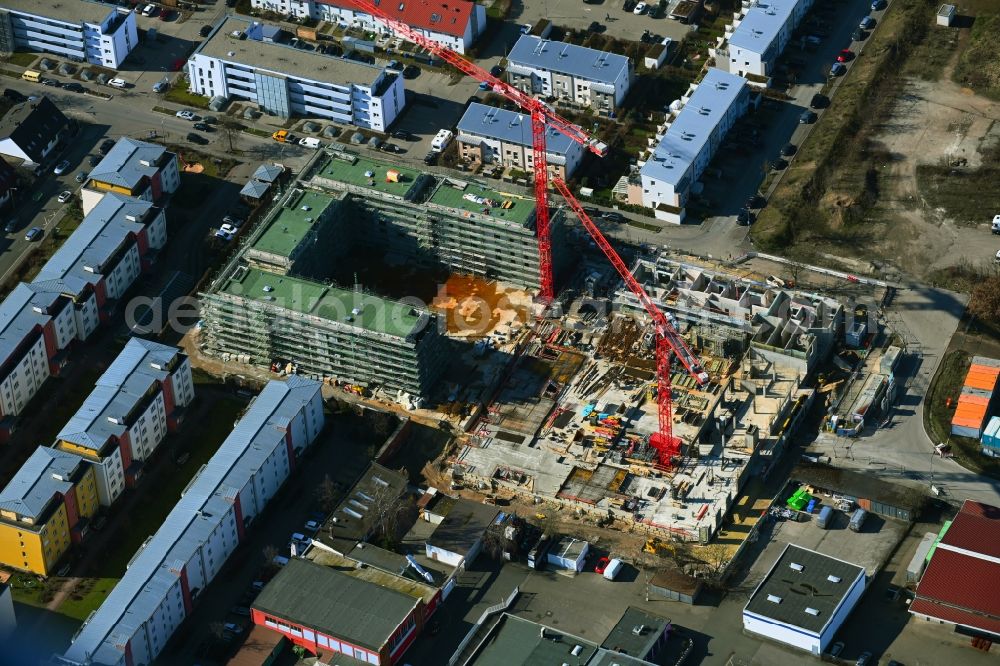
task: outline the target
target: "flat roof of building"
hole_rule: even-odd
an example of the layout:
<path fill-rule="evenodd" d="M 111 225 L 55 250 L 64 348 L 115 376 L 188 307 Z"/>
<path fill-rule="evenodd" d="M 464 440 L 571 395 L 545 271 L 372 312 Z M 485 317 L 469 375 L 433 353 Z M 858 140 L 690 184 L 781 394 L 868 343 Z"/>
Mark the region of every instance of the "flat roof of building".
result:
<path fill-rule="evenodd" d="M 624 654 L 643 659 L 651 652 L 670 623 L 669 619 L 656 615 L 630 605 L 600 647 L 616 653 Z"/>
<path fill-rule="evenodd" d="M 292 375 L 285 381 L 271 380 L 250 405 L 231 433 L 197 474 L 154 535 L 136 553 L 122 578 L 94 614 L 87 619 L 62 658 L 76 664 L 105 663 L 116 664 L 122 657 L 122 647 L 160 606 L 180 574 L 177 562 L 187 562 L 218 531 L 232 506 L 231 492 L 244 486 L 260 469 L 278 446 L 287 446 L 284 433 L 292 419 L 320 393 L 321 383 Z"/>
<path fill-rule="evenodd" d="M 516 616 L 505 613 L 474 656 L 465 662 L 466 666 L 540 666 L 549 664 L 575 666 L 586 666 L 599 650 L 597 645 L 562 632 Z M 571 653 L 578 644 L 582 648 L 577 655 Z M 541 637 L 544 629 L 545 638 Z"/>
<path fill-rule="evenodd" d="M 295 249 L 315 226 L 326 209 L 334 203 L 334 199 L 326 195 L 310 190 L 303 190 L 294 200 L 290 200 L 279 209 L 279 213 L 270 220 L 264 230 L 251 247 L 259 251 L 285 257 L 289 257 Z"/>
<path fill-rule="evenodd" d="M 510 222 L 519 226 L 525 226 L 534 220 L 535 206 L 534 199 L 511 193 L 504 193 L 481 184 L 445 177 L 430 198 L 428 202 L 458 210 L 481 214 L 494 218 Z M 501 207 L 506 203 L 511 205 L 507 208 Z"/>
<path fill-rule="evenodd" d="M 375 519 L 375 514 L 368 511 L 374 493 L 386 494 L 388 488 L 397 498 L 405 492 L 408 480 L 400 474 L 373 461 L 367 470 L 341 502 L 314 538 L 337 552 L 344 554 L 351 552 L 359 542 L 363 542 L 371 532 Z"/>
<path fill-rule="evenodd" d="M 324 567 L 332 568 L 345 574 L 415 598 L 420 598 L 427 604 L 437 595 L 439 588 L 431 585 L 414 573 L 403 556 L 377 547 L 371 544 L 361 544 L 361 548 L 355 548 L 351 556 L 341 555 L 322 548 L 311 548 L 305 558 Z M 394 555 L 402 561 L 401 565 L 397 562 L 398 568 L 389 562 L 395 561 L 390 555 Z M 358 566 L 358 562 L 363 562 L 369 566 Z M 361 555 L 364 559 L 358 558 L 355 554 Z M 370 564 L 373 559 L 378 564 Z"/>
<path fill-rule="evenodd" d="M 800 628 L 814 634 L 820 634 L 830 621 L 845 599 L 855 581 L 866 575 L 864 567 L 841 560 L 789 543 L 766 576 L 756 589 L 745 607 L 744 612 Z"/>
<path fill-rule="evenodd" d="M 121 137 L 89 175 L 89 179 L 132 190 L 142 181 L 151 178 L 174 156 L 162 146 L 137 140 L 128 137 Z"/>
<path fill-rule="evenodd" d="M 262 41 L 262 35 L 255 39 L 251 38 L 254 31 L 262 32 L 263 24 L 228 15 L 196 50 L 194 55 L 202 55 L 233 63 L 245 65 L 290 77 L 340 85 L 356 84 L 370 87 L 383 73 L 383 68 L 353 60 L 295 48 L 289 45 Z M 248 34 L 247 38 L 241 39 L 231 36 L 234 31 Z"/>
<path fill-rule="evenodd" d="M 522 35 L 507 55 L 508 63 L 567 74 L 576 77 L 610 85 L 628 72 L 630 65 L 629 58 L 625 56 L 562 42 L 552 41 L 531 35 Z"/>
<path fill-rule="evenodd" d="M 919 490 L 884 481 L 869 474 L 822 464 L 799 463 L 792 471 L 790 478 L 799 482 L 838 492 L 838 493 L 856 498 L 873 500 L 893 507 L 911 510 L 918 509 L 926 499 L 925 495 Z"/>
<path fill-rule="evenodd" d="M 763 54 L 771 45 L 784 25 L 788 20 L 799 0 L 764 0 L 751 6 L 729 39 L 730 45 L 756 53 Z M 774 52 L 775 57 L 779 54 Z"/>
<path fill-rule="evenodd" d="M 86 0 L 5 0 L 3 4 L 4 8 L 12 11 L 55 19 L 74 24 L 103 22 L 110 14 L 117 11 L 117 6 Z"/>
<path fill-rule="evenodd" d="M 271 273 L 243 266 L 224 284 L 220 291 L 227 294 L 246 298 L 341 324 L 346 327 L 359 329 L 400 338 L 404 338 L 419 331 L 424 326 L 430 324 L 429 315 L 409 305 L 365 293 L 351 291 L 305 279 Z"/>
<path fill-rule="evenodd" d="M 533 140 L 530 114 L 505 109 L 474 102 L 468 107 L 457 125 L 458 131 L 528 147 L 533 146 Z M 546 132 L 546 152 L 551 155 L 565 156 L 577 145 L 574 141 L 551 126 Z"/>
<path fill-rule="evenodd" d="M 318 171 L 317 176 L 359 187 L 381 191 L 399 197 L 405 197 L 423 173 L 419 170 L 346 152 L 335 152 Z M 388 179 L 387 175 L 391 170 L 399 174 L 395 180 Z"/>
<path fill-rule="evenodd" d="M 0 492 L 0 509 L 29 517 L 36 521 L 42 519 L 42 513 L 49 505 L 56 493 L 67 494 L 74 484 L 71 477 L 84 461 L 81 457 L 55 449 L 43 446 L 37 448 L 19 469 L 9 483 Z"/>
<path fill-rule="evenodd" d="M 481 503 L 463 499 L 458 499 L 453 507 L 434 531 L 428 542 L 433 546 L 449 552 L 465 556 L 482 537 L 489 526 L 493 524 L 502 512 L 494 506 L 486 505 Z"/>
<path fill-rule="evenodd" d="M 300 558 L 292 558 L 265 587 L 252 605 L 254 609 L 306 626 L 323 633 L 378 652 L 419 603 L 420 599 Z"/>
<path fill-rule="evenodd" d="M 742 77 L 714 68 L 710 68 L 640 170 L 641 175 L 677 186 L 689 174 L 690 168 L 716 127 L 740 96 L 747 83 Z"/>
<path fill-rule="evenodd" d="M 268 660 L 275 651 L 283 652 L 290 643 L 286 637 L 279 633 L 263 626 L 254 625 L 249 632 L 238 652 L 226 662 L 226 666 L 260 666 L 268 662 Z"/>

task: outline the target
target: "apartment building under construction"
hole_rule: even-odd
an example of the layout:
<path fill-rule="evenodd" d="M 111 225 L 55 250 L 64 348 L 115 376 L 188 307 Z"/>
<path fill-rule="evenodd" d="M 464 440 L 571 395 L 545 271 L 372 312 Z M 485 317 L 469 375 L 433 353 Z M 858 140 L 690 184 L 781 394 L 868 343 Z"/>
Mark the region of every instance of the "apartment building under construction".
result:
<path fill-rule="evenodd" d="M 337 194 L 345 206 L 343 214 L 336 216 L 340 223 L 338 237 L 343 244 L 346 237 L 354 245 L 396 257 L 407 265 L 443 268 L 453 273 L 482 276 L 529 289 L 539 289 L 540 283 L 537 239 L 535 234 L 536 212 L 534 198 L 528 194 L 501 191 L 479 182 L 428 173 L 342 151 L 329 151 L 321 154 L 305 171 L 302 186 Z M 553 209 L 551 225 L 553 265 L 557 273 L 567 264 L 564 218 L 561 210 Z"/>

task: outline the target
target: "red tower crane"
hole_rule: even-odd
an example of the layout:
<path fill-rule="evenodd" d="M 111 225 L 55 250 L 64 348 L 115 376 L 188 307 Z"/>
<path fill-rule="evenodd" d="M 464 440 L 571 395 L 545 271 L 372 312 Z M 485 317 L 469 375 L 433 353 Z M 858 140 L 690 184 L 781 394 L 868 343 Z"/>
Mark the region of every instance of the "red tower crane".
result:
<path fill-rule="evenodd" d="M 413 29 L 408 25 L 390 17 L 379 8 L 379 0 L 351 0 L 358 8 L 381 21 L 402 37 L 423 47 L 468 76 L 489 85 L 493 91 L 516 103 L 530 115 L 532 124 L 534 187 L 536 202 L 536 232 L 539 248 L 540 296 L 548 302 L 554 298 L 549 220 L 548 191 L 549 176 L 547 167 L 545 131 L 547 127 L 555 129 L 600 156 L 607 155 L 607 146 L 558 114 L 545 103 L 500 79 L 454 52 Z M 651 444 L 658 451 L 659 465 L 669 467 L 679 448 L 672 434 L 670 373 L 672 352 L 676 356 L 699 385 L 706 383 L 708 378 L 696 356 L 630 272 L 628 268 L 561 179 L 553 179 L 553 184 L 577 215 L 586 229 L 652 318 L 656 333 L 658 432 L 651 437 Z"/>
<path fill-rule="evenodd" d="M 671 467 L 671 459 L 679 453 L 679 448 L 672 434 L 672 399 L 670 378 L 671 372 L 671 354 L 676 356 L 691 376 L 702 386 L 709 378 L 697 357 L 629 270 L 627 266 L 597 226 L 589 217 L 563 180 L 553 179 L 553 184 L 574 211 L 592 238 L 618 272 L 629 289 L 635 294 L 653 322 L 656 335 L 658 430 L 650 439 L 650 443 L 658 451 L 660 466 Z"/>
<path fill-rule="evenodd" d="M 381 21 L 402 37 L 423 47 L 471 78 L 490 85 L 493 91 L 518 104 L 531 118 L 533 150 L 534 193 L 536 200 L 536 234 L 539 250 L 540 296 L 545 302 L 551 302 L 555 297 L 551 253 L 550 216 L 548 202 L 548 176 L 545 132 L 547 127 L 553 128 L 600 156 L 607 155 L 607 145 L 593 138 L 578 126 L 563 118 L 543 102 L 500 79 L 449 49 L 383 12 L 379 5 L 381 0 L 352 0 L 352 4 Z"/>

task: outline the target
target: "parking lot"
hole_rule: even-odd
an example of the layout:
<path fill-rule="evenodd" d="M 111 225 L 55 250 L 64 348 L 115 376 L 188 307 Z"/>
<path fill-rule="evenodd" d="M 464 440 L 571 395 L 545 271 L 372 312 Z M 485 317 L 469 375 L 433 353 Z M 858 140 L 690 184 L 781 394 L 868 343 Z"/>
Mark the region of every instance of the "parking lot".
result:
<path fill-rule="evenodd" d="M 510 20 L 520 24 L 533 23 L 545 18 L 562 27 L 585 30 L 595 21 L 604 26 L 603 34 L 622 39 L 636 40 L 646 30 L 679 42 L 687 33 L 697 28 L 665 17 L 654 18 L 648 14 L 638 15 L 623 9 L 624 0 L 603 0 L 599 2 L 583 2 L 579 0 L 549 0 L 544 3 L 530 3 L 528 7 L 516 2 L 510 16 Z M 675 6 L 679 0 L 669 0 L 667 12 L 668 16 L 671 8 Z"/>

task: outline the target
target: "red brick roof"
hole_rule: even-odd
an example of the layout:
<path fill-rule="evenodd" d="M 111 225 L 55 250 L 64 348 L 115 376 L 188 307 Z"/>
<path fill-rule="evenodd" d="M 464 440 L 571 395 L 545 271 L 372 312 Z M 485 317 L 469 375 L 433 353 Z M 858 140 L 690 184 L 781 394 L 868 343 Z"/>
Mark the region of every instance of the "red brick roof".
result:
<path fill-rule="evenodd" d="M 389 17 L 416 28 L 460 37 L 464 36 L 474 5 L 470 0 L 382 0 L 379 6 Z M 323 4 L 358 12 L 363 12 L 350 0 L 318 0 Z"/>
<path fill-rule="evenodd" d="M 1000 508 L 967 501 L 936 549 L 915 593 L 915 599 L 909 608 L 912 612 L 1000 634 L 1000 561 L 996 561 L 1000 554 Z M 960 548 L 973 554 L 956 552 L 948 547 Z"/>
<path fill-rule="evenodd" d="M 1000 508 L 967 500 L 943 538 L 941 543 L 992 557 L 1000 557 Z"/>

